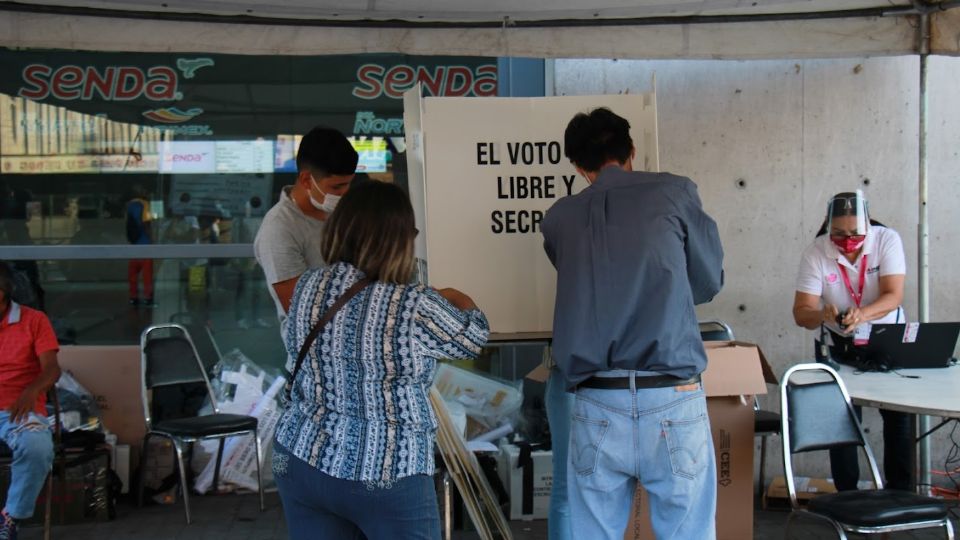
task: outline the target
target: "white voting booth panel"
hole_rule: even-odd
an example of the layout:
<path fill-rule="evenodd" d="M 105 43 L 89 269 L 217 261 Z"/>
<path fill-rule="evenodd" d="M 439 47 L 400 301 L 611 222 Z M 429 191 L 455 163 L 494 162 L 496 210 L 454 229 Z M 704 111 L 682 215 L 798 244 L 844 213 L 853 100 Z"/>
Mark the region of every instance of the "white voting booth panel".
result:
<path fill-rule="evenodd" d="M 429 284 L 438 288 L 454 287 L 470 295 L 487 315 L 493 333 L 540 332 L 551 330 L 555 291 L 555 271 L 543 250 L 543 238 L 539 226 L 544 214 L 560 198 L 583 190 L 588 185 L 563 154 L 564 129 L 575 114 L 603 106 L 628 119 L 636 151 L 633 169 L 658 171 L 656 94 L 528 98 L 467 98 L 421 97 L 416 87 L 405 96 L 405 118 L 411 198 L 418 214 L 417 223 L 421 232 L 417 253 L 428 261 Z"/>

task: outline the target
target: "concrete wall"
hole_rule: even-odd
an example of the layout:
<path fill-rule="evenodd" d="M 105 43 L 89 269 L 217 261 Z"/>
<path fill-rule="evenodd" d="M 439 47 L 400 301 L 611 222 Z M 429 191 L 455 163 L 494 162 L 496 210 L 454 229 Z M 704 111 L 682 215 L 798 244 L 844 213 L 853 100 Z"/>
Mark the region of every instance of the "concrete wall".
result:
<path fill-rule="evenodd" d="M 824 219 L 827 200 L 833 193 L 863 188 L 869 199 L 873 216 L 901 233 L 908 260 L 904 307 L 914 321 L 917 314 L 918 143 L 919 59 L 915 57 L 828 60 L 700 61 L 557 60 L 554 69 L 556 95 L 574 95 L 649 91 L 653 74 L 657 85 L 661 169 L 689 176 L 697 182 L 706 209 L 718 221 L 725 250 L 726 287 L 714 302 L 699 309 L 701 319 L 718 318 L 730 323 L 738 338 L 759 343 L 779 376 L 791 365 L 813 358 L 813 333 L 795 326 L 791 312 L 799 256 Z M 960 188 L 954 181 L 959 168 L 960 106 L 956 99 L 960 85 L 960 59 L 937 58 L 931 62 L 931 214 L 932 320 L 960 320 L 960 308 L 951 301 L 960 283 L 958 212 Z M 798 474 L 830 476 L 824 455 L 798 460 Z M 879 414 L 867 410 L 866 423 L 879 460 L 882 453 Z M 778 439 L 772 439 L 767 476 L 783 473 Z M 949 445 L 943 434 L 935 438 L 932 452 L 935 468 L 941 468 Z M 762 407 L 779 410 L 779 396 L 775 392 L 761 399 Z"/>

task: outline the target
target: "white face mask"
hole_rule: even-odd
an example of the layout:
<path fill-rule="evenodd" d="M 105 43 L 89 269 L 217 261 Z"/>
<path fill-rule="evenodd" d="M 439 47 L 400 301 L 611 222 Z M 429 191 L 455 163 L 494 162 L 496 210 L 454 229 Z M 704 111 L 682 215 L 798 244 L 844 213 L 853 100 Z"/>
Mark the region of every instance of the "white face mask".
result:
<path fill-rule="evenodd" d="M 316 209 L 329 214 L 334 211 L 341 198 L 341 196 L 334 195 L 329 193 L 325 193 L 319 186 L 314 177 L 311 175 L 311 180 L 318 191 L 325 196 L 322 202 L 316 200 L 310 192 L 308 195 L 310 202 Z"/>

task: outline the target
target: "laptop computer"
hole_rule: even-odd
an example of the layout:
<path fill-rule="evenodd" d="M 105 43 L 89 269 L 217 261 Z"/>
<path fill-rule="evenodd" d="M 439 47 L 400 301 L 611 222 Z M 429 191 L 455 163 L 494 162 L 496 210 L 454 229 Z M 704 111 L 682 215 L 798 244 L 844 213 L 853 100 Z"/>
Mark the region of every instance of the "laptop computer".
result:
<path fill-rule="evenodd" d="M 866 346 L 867 359 L 872 363 L 878 363 L 894 369 L 937 368 L 948 367 L 952 359 L 960 332 L 960 322 L 939 322 L 935 323 L 876 324 L 872 326 L 868 344 Z"/>

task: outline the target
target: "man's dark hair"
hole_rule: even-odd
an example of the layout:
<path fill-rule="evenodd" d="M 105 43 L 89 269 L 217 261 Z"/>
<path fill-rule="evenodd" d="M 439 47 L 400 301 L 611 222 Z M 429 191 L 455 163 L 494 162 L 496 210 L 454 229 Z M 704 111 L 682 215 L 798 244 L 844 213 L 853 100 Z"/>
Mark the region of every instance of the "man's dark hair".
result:
<path fill-rule="evenodd" d="M 578 113 L 568 124 L 564 136 L 565 155 L 573 164 L 587 172 L 596 172 L 605 164 L 611 161 L 623 163 L 629 160 L 633 151 L 633 142 L 629 134 L 630 126 L 629 122 L 606 108 L 596 108 L 588 114 Z"/>
<path fill-rule="evenodd" d="M 358 161 L 358 154 L 344 135 L 336 129 L 317 126 L 302 138 L 297 154 L 296 160 L 298 172 L 308 170 L 315 174 L 318 180 L 323 177 L 332 176 L 354 175 Z"/>

